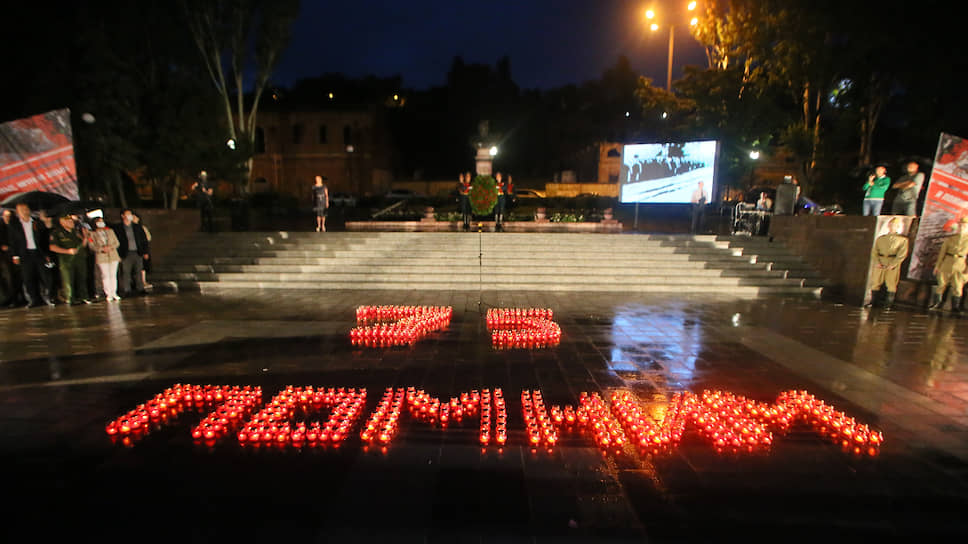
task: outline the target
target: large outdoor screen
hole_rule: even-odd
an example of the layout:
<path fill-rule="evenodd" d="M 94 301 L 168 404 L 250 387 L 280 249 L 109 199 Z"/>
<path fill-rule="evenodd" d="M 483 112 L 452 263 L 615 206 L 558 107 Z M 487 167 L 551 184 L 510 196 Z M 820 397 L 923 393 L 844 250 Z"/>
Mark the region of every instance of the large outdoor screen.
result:
<path fill-rule="evenodd" d="M 718 141 L 697 141 L 682 143 L 631 144 L 624 146 L 619 180 L 620 184 L 620 202 L 625 203 L 690 203 L 701 185 L 705 203 L 709 203 L 715 192 L 714 186 L 718 146 Z"/>

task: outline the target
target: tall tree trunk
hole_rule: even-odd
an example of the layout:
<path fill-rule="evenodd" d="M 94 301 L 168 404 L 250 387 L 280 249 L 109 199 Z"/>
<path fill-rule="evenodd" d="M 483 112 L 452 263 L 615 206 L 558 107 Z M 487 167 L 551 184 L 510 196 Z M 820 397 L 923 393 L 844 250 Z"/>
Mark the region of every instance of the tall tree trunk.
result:
<path fill-rule="evenodd" d="M 179 179 L 177 174 L 172 174 L 171 179 L 171 187 L 170 210 L 177 210 L 180 194 L 180 190 Z"/>

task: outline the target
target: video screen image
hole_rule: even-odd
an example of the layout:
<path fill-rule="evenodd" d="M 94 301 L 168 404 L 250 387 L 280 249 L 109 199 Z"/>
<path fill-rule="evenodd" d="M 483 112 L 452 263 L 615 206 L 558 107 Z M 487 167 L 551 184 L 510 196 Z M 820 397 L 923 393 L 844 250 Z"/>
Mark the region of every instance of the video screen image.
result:
<path fill-rule="evenodd" d="M 718 142 L 712 140 L 680 143 L 635 144 L 625 145 L 619 177 L 620 189 L 620 202 L 625 203 L 690 203 L 700 190 L 704 198 L 704 203 L 709 203 L 715 191 L 714 187 Z"/>

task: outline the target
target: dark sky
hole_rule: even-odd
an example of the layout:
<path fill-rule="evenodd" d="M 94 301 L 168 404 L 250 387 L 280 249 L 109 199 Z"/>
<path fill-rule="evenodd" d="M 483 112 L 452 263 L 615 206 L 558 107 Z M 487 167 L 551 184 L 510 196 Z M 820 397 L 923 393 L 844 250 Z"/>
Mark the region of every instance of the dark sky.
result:
<path fill-rule="evenodd" d="M 623 54 L 629 58 L 634 69 L 653 79 L 657 86 L 664 86 L 668 43 L 668 26 L 653 34 L 645 24 L 644 9 L 654 7 L 663 25 L 664 6 L 678 6 L 677 25 L 673 79 L 677 78 L 684 64 L 706 65 L 702 48 L 687 32 L 688 19 L 681 2 L 638 0 L 405 0 L 401 1 L 355 0 L 342 1 L 302 0 L 301 13 L 294 25 L 291 43 L 281 60 L 274 77 L 276 83 L 287 86 L 300 79 L 334 71 L 355 77 L 371 74 L 379 76 L 403 75 L 404 87 L 420 89 L 443 84 L 454 55 L 461 55 L 465 61 L 493 64 L 503 55 L 510 56 L 513 79 L 520 87 L 545 89 L 597 78 Z"/>

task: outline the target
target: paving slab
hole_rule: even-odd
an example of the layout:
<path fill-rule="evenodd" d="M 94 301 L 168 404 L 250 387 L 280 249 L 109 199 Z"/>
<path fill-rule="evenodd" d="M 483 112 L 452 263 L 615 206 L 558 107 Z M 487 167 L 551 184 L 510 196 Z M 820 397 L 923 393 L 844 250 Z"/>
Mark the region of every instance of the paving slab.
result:
<path fill-rule="evenodd" d="M 618 293 L 314 290 L 249 290 L 217 295 L 159 294 L 116 303 L 0 311 L 0 462 L 8 469 L 2 485 L 10 505 L 0 535 L 7 542 L 86 535 L 92 539 L 182 542 L 296 538 L 316 542 L 671 542 L 795 537 L 807 539 L 962 537 L 968 533 L 968 342 L 968 320 L 910 310 L 858 309 L 817 300 L 771 297 L 749 300 L 713 295 Z M 385 387 L 418 387 L 445 399 L 471 389 L 502 387 L 508 400 L 509 441 L 503 448 L 479 446 L 475 421 L 440 430 L 408 419 L 388 449 L 363 445 L 356 433 L 337 449 L 245 449 L 230 437 L 209 448 L 193 442 L 188 429 L 204 416 L 190 413 L 128 447 L 113 443 L 103 429 L 106 423 L 176 383 L 262 386 L 267 398 L 289 385 L 368 388 L 367 414 Z M 884 432 L 885 444 L 877 457 L 851 455 L 804 428 L 779 436 L 769 450 L 755 455 L 719 453 L 691 429 L 678 447 L 663 453 L 604 452 L 581 433 L 564 433 L 558 446 L 533 449 L 526 444 L 519 392 L 540 388 L 548 404 L 575 404 L 582 392 L 631 391 L 649 414 L 659 418 L 674 392 L 721 389 L 766 402 L 789 389 L 808 390 L 858 420 Z M 411 346 L 381 349 L 352 346 L 348 337 L 358 305 L 447 305 L 455 310 L 451 326 Z M 497 351 L 491 345 L 482 314 L 493 307 L 552 307 L 563 334 L 561 345 L 544 349 Z"/>

